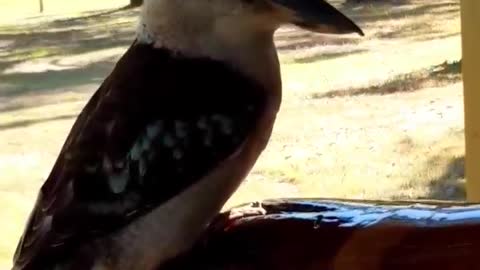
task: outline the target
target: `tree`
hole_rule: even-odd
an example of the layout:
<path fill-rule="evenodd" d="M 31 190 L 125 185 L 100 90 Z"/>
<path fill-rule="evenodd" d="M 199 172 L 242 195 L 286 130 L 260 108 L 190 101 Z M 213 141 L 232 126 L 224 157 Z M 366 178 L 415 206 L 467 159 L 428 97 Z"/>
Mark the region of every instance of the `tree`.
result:
<path fill-rule="evenodd" d="M 143 0 L 130 0 L 130 6 L 133 7 L 137 7 L 142 5 L 143 4 Z"/>

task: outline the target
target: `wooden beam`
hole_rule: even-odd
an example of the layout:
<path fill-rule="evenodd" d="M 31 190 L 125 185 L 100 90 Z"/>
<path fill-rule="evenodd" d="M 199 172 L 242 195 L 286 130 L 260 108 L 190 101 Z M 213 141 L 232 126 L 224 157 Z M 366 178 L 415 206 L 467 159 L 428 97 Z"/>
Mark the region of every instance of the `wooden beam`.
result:
<path fill-rule="evenodd" d="M 478 269 L 478 251 L 480 247 L 480 206 L 456 202 L 436 202 L 418 201 L 402 202 L 288 198 L 263 201 L 259 206 L 265 211 L 261 214 L 253 214 L 250 210 L 241 215 L 242 206 L 231 208 L 236 214 L 234 218 L 229 217 L 228 211 L 219 216 L 206 235 L 191 252 L 177 258 L 158 270 L 177 270 L 194 269 L 201 270 L 218 269 L 241 270 L 261 269 L 276 270 L 310 270 L 314 269 L 331 270 L 424 270 L 428 269 L 443 270 Z"/>
<path fill-rule="evenodd" d="M 474 0 L 461 0 L 461 16 L 462 38 L 462 49 L 463 53 L 462 62 L 462 66 L 464 89 L 465 127 L 466 153 L 466 170 L 467 188 L 467 200 L 471 202 L 480 202 L 480 50 L 480 1 Z"/>

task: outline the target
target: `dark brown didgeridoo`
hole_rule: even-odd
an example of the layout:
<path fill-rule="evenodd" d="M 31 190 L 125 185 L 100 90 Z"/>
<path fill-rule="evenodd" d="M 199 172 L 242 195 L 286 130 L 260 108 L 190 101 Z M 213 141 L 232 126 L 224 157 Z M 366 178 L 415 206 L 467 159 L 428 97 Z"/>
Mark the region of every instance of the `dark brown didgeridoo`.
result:
<path fill-rule="evenodd" d="M 219 216 L 206 235 L 191 252 L 180 258 L 176 258 L 168 265 L 160 269 L 221 269 L 238 270 L 242 269 L 283 270 L 403 270 L 450 269 L 455 270 L 480 269 L 480 226 L 480 205 L 451 202 L 411 201 L 374 201 L 290 198 L 261 201 L 259 205 L 265 212 L 256 214 L 248 213 L 230 219 L 230 213 L 245 208 L 245 205 L 237 206 Z"/>

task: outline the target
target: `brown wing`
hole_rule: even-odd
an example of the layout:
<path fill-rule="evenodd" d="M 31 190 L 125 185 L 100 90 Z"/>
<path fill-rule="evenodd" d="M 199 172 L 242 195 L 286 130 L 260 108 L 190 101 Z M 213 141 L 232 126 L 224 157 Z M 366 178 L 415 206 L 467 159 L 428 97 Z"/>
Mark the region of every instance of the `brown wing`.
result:
<path fill-rule="evenodd" d="M 182 58 L 162 49 L 155 49 L 148 45 L 133 44 L 81 113 L 65 143 L 52 171 L 42 188 L 15 255 L 15 269 L 51 269 L 77 247 L 96 236 L 102 236 L 122 227 L 140 215 L 154 208 L 195 182 L 235 152 L 253 129 L 264 106 L 265 99 L 264 92 L 255 84 L 224 64 L 207 59 Z"/>

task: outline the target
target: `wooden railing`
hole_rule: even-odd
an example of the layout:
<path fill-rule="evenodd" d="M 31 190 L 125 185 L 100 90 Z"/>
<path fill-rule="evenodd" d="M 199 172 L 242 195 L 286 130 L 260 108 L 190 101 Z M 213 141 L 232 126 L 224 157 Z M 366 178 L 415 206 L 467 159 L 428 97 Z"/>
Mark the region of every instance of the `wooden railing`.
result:
<path fill-rule="evenodd" d="M 222 213 L 210 228 L 208 233 L 191 252 L 182 257 L 178 258 L 162 269 L 187 269 L 204 270 L 208 269 L 249 270 L 257 269 L 280 270 L 403 270 L 449 269 L 454 270 L 480 269 L 480 265 L 477 260 L 480 256 L 480 205 L 449 202 L 429 202 L 425 201 L 407 202 L 360 201 L 350 200 L 298 199 L 278 199 L 264 201 L 259 205 L 266 211 L 261 214 L 247 214 L 231 219 L 228 212 Z M 235 211 L 244 208 L 243 204 L 231 210 Z"/>

